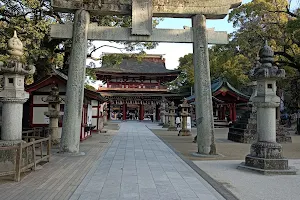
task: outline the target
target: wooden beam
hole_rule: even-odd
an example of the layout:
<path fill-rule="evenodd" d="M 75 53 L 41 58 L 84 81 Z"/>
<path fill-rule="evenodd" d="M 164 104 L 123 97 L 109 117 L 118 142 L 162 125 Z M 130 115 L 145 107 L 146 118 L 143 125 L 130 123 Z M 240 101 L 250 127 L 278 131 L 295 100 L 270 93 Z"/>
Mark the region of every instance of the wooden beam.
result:
<path fill-rule="evenodd" d="M 120 28 L 112 27 L 98 26 L 94 24 L 90 24 L 88 31 L 88 39 L 91 40 L 116 41 L 127 41 L 131 42 L 135 41 L 148 42 L 159 42 L 182 43 L 193 43 L 193 33 L 192 28 L 188 29 L 153 29 L 153 32 L 151 36 L 137 36 L 131 35 L 131 28 Z M 51 26 L 50 34 L 52 38 L 68 39 L 72 38 L 73 26 L 72 24 L 56 24 Z M 228 36 L 226 31 L 214 31 L 214 29 L 208 29 L 208 44 L 228 44 Z"/>

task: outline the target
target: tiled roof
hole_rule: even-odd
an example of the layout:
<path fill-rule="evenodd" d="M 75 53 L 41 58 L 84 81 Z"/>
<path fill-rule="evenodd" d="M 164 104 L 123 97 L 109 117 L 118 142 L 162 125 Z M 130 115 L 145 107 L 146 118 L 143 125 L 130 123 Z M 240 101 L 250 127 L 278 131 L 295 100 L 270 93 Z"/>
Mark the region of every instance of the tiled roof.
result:
<path fill-rule="evenodd" d="M 237 95 L 246 99 L 248 99 L 251 97 L 241 92 L 235 88 L 228 82 L 227 81 L 227 80 L 223 78 L 219 78 L 214 80 L 213 80 L 211 84 L 211 89 L 212 93 L 214 93 L 219 90 L 222 86 L 226 86 L 227 87 L 232 91 L 237 94 Z M 194 99 L 196 97 L 193 95 L 186 98 L 188 99 L 186 100 L 190 101 Z"/>
<path fill-rule="evenodd" d="M 155 59 L 145 58 L 141 60 L 137 60 L 136 58 L 123 58 L 120 64 L 118 65 L 112 66 L 105 63 L 102 64 L 102 67 L 99 68 L 95 71 L 104 72 L 127 73 L 133 73 L 138 74 L 136 73 L 144 74 L 148 74 L 146 73 L 153 74 L 159 74 L 164 73 L 162 74 L 171 73 L 175 73 L 179 74 L 181 70 L 170 70 L 166 69 L 165 63 L 163 60 L 159 59 Z"/>
<path fill-rule="evenodd" d="M 39 80 L 36 81 L 32 84 L 27 86 L 25 90 L 27 91 L 28 90 L 32 88 L 38 88 L 40 84 L 48 79 L 49 79 L 53 76 L 59 77 L 61 79 L 65 81 L 69 80 L 68 79 L 68 76 L 67 76 L 61 72 L 53 68 L 52 69 L 52 73 L 44 77 Z M 96 98 L 100 100 L 105 102 L 107 99 L 100 94 L 100 92 L 90 90 L 86 88 L 84 88 L 85 94 L 88 93 L 92 95 Z"/>

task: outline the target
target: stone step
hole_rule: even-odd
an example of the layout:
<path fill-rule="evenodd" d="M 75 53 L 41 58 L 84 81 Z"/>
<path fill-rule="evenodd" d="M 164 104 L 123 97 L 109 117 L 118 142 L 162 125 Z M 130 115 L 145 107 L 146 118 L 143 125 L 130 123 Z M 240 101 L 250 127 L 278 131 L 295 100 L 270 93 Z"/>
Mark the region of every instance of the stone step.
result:
<path fill-rule="evenodd" d="M 233 128 L 250 129 L 256 129 L 256 124 L 248 123 L 240 123 L 238 122 L 233 124 Z"/>
<path fill-rule="evenodd" d="M 229 130 L 229 132 L 235 132 L 244 133 L 246 130 L 247 129 L 241 128 L 230 127 Z"/>
<path fill-rule="evenodd" d="M 255 135 L 248 134 L 242 133 L 233 132 L 229 132 L 228 135 L 228 140 L 241 143 L 251 143 L 255 141 L 256 141 Z"/>
<path fill-rule="evenodd" d="M 233 124 L 233 128 L 238 128 L 247 129 L 248 127 L 248 123 L 242 123 L 238 122 Z"/>

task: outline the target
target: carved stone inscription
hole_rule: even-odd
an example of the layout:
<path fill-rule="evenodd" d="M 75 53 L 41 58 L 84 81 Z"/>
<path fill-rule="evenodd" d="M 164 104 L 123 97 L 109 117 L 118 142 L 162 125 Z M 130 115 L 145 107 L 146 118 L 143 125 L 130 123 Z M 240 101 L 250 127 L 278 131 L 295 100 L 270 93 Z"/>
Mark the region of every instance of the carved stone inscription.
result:
<path fill-rule="evenodd" d="M 144 35 L 148 36 L 151 35 L 152 31 L 152 0 L 132 0 L 132 30 L 131 34 L 134 35 Z"/>

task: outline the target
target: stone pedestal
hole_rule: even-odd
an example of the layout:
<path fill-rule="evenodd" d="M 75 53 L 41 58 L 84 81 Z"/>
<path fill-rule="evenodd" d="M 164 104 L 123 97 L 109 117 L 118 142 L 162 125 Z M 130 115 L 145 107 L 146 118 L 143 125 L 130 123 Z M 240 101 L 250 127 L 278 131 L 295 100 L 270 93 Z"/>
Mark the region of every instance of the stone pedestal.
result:
<path fill-rule="evenodd" d="M 256 141 L 257 141 L 257 119 L 256 121 L 257 115 L 257 110 L 255 106 L 253 104 L 253 99 L 257 94 L 257 83 L 256 81 L 252 81 L 248 86 L 252 86 L 252 94 L 249 100 L 248 106 L 250 107 L 250 110 L 245 112 L 242 114 L 240 119 L 233 123 L 232 127 L 229 128 L 228 136 L 228 140 L 244 143 L 252 143 Z M 254 68 L 259 67 L 260 63 L 258 58 L 255 63 Z"/>
<path fill-rule="evenodd" d="M 101 133 L 105 133 L 108 131 L 104 130 L 104 120 L 102 116 L 101 119 L 100 117 L 98 121 L 98 125 L 100 132 Z"/>
<path fill-rule="evenodd" d="M 75 154 L 79 153 L 79 147 L 81 127 L 83 102 L 84 90 L 85 70 L 86 66 L 87 44 L 87 34 L 90 17 L 88 12 L 84 10 L 78 10 L 75 12 L 74 19 L 73 30 L 72 47 L 70 60 L 70 64 L 68 70 L 68 76 L 65 106 L 63 121 L 61 144 L 60 149 L 62 152 L 75 153 Z"/>
<path fill-rule="evenodd" d="M 20 61 L 23 54 L 23 45 L 17 36 L 16 30 L 13 37 L 8 41 L 8 52 L 10 56 L 5 65 L 1 60 L 0 63 L 0 72 L 3 77 L 3 80 L 1 84 L 0 101 L 3 103 L 2 108 L 2 119 L 1 136 L 1 140 L 8 141 L 11 143 L 20 142 L 22 139 L 22 127 L 23 105 L 29 97 L 28 93 L 24 91 L 24 80 L 26 75 L 32 75 L 35 71 L 35 67 L 31 65 L 27 65 Z"/>
<path fill-rule="evenodd" d="M 49 117 L 49 125 L 50 133 L 53 146 L 54 145 L 58 144 L 60 143 L 60 139 L 58 129 L 58 120 L 60 120 L 56 117 L 50 117 L 50 115 L 48 115 Z"/>
<path fill-rule="evenodd" d="M 190 105 L 188 104 L 186 98 L 183 103 L 183 104 L 180 105 L 180 106 L 182 110 L 181 109 L 182 123 L 182 127 L 180 131 L 179 132 L 178 136 L 190 136 L 191 134 L 190 130 L 188 129 L 187 128 L 187 118 L 189 115 Z"/>
<path fill-rule="evenodd" d="M 2 108 L 2 119 L 1 136 L 1 140 L 10 141 L 21 141 L 22 139 L 22 123 L 23 109 L 23 105 L 27 100 L 28 99 L 10 98 L 0 98 L 0 101 L 3 103 Z M 0 94 L 1 96 L 1 91 Z"/>
<path fill-rule="evenodd" d="M 170 120 L 169 124 L 168 131 L 177 131 L 177 128 L 175 122 L 175 118 L 176 114 L 175 111 L 177 108 L 174 103 L 175 102 L 171 102 L 171 106 L 169 106 L 169 122 Z"/>
<path fill-rule="evenodd" d="M 266 174 L 296 174 L 296 171 L 288 166 L 288 160 L 282 157 L 282 146 L 276 142 L 276 109 L 280 103 L 280 98 L 276 94 L 277 87 L 276 86 L 276 79 L 280 78 L 285 76 L 285 71 L 273 65 L 274 59 L 274 53 L 270 47 L 266 44 L 259 52 L 261 66 L 255 68 L 250 71 L 249 78 L 257 81 L 257 95 L 253 99 L 253 104 L 257 109 L 257 126 L 258 142 L 251 145 L 250 154 L 246 156 L 244 163 L 238 167 L 253 170 Z"/>
<path fill-rule="evenodd" d="M 107 124 L 107 119 L 108 113 L 107 115 L 107 110 L 103 112 L 103 125 L 106 126 Z"/>
<path fill-rule="evenodd" d="M 160 111 L 160 121 L 159 125 L 162 126 L 165 124 L 165 111 L 163 110 L 164 111 Z"/>

